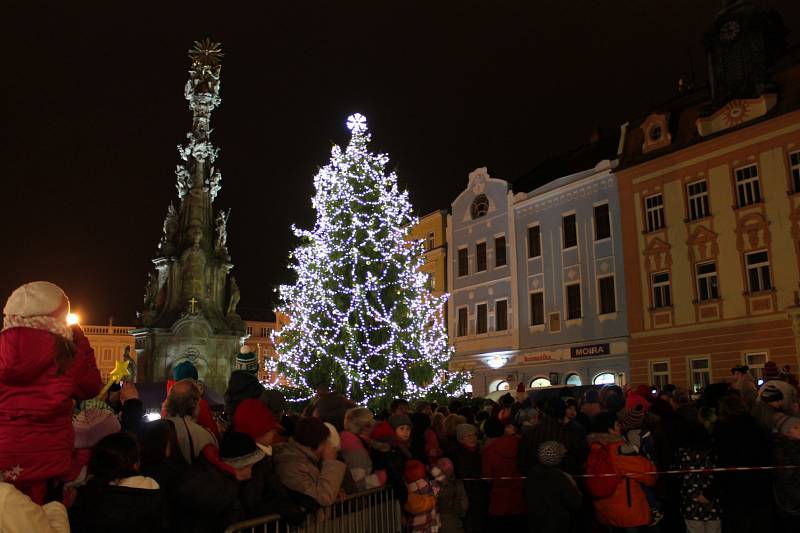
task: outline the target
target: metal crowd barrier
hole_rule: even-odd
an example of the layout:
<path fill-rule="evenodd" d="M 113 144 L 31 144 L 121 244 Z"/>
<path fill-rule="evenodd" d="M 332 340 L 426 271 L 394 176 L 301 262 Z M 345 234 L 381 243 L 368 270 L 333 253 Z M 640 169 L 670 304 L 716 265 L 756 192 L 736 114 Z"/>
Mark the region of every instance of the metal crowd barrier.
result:
<path fill-rule="evenodd" d="M 399 502 L 394 499 L 391 488 L 381 487 L 346 496 L 343 500 L 338 501 L 331 506 L 307 517 L 305 524 L 297 527 L 292 527 L 285 523 L 278 514 L 269 515 L 233 524 L 226 529 L 224 533 L 348 533 L 352 532 L 365 533 L 397 533 L 401 531 L 401 512 Z"/>

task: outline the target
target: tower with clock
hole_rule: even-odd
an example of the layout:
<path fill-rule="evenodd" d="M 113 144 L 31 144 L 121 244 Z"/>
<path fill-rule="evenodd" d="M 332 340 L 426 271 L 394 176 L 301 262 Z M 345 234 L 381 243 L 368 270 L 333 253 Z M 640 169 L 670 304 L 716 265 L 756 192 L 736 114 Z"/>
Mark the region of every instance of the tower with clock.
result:
<path fill-rule="evenodd" d="M 712 30 L 705 35 L 704 42 L 708 54 L 709 80 L 711 91 L 711 102 L 705 114 L 711 115 L 734 100 L 759 98 L 766 93 L 773 93 L 775 88 L 771 75 L 771 69 L 784 53 L 786 29 L 780 16 L 776 11 L 762 9 L 755 6 L 751 0 L 726 0 L 716 17 Z"/>

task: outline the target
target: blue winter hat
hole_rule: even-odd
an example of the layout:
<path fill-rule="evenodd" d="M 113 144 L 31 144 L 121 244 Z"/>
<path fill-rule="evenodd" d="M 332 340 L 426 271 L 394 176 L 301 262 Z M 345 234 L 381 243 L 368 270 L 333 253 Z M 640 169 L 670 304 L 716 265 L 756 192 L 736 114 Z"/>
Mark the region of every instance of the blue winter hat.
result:
<path fill-rule="evenodd" d="M 187 361 L 183 361 L 174 367 L 172 371 L 174 381 L 179 381 L 183 379 L 191 379 L 198 380 L 198 373 L 196 368 L 191 362 Z"/>

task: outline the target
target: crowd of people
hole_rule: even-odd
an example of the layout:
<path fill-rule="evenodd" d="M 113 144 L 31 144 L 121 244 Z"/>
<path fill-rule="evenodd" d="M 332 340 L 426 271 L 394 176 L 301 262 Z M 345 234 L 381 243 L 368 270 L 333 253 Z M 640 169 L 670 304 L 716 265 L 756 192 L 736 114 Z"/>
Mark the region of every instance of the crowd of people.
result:
<path fill-rule="evenodd" d="M 322 390 L 298 413 L 290 409 L 280 392 L 262 387 L 251 361 L 241 360 L 231 375 L 223 408 L 209 405 L 195 367 L 187 361 L 174 366 L 159 420 L 147 421 L 135 384 L 127 382 L 104 393 L 91 346 L 79 326 L 66 326 L 69 301 L 58 286 L 40 281 L 19 287 L 5 304 L 0 353 L 0 533 L 37 531 L 118 532 L 218 532 L 237 521 L 277 513 L 290 525 L 329 518 L 329 507 L 349 494 L 388 486 L 401 507 L 403 531 L 469 533 L 527 529 L 532 532 L 652 531 L 671 532 L 800 532 L 800 467 L 800 433 L 796 378 L 767 361 L 760 387 L 747 367 L 734 367 L 731 382 L 709 385 L 696 396 L 668 384 L 658 392 L 647 386 L 624 389 L 614 386 L 550 389 L 532 395 L 521 386 L 495 401 L 471 397 L 438 402 L 393 399 L 386 410 L 376 412 L 332 391 Z"/>

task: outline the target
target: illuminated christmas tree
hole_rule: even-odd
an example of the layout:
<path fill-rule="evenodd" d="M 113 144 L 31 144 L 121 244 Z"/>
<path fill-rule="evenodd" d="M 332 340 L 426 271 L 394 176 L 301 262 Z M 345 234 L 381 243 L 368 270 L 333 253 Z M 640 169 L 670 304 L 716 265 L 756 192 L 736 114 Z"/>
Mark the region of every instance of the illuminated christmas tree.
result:
<path fill-rule="evenodd" d="M 427 286 L 427 275 L 419 271 L 422 261 L 422 242 L 406 240 L 407 233 L 416 222 L 407 193 L 398 190 L 396 173 L 386 171 L 387 155 L 370 153 L 367 146 L 370 140 L 365 117 L 355 113 L 346 122 L 352 136 L 345 151 L 334 145 L 330 163 L 315 176 L 316 194 L 311 202 L 317 213 L 316 225 L 310 231 L 293 228 L 302 243 L 291 255 L 297 278 L 296 284 L 281 287 L 282 306 L 278 311 L 289 316 L 289 323 L 275 339 L 278 356 L 271 369 L 292 386 L 285 391 L 295 399 L 309 398 L 321 382 L 359 402 L 381 403 L 394 397 L 416 398 L 432 394 L 441 395 L 455 392 L 464 382 L 464 376 L 446 371 L 453 350 L 448 344 L 442 313 L 446 297 L 432 296 Z"/>

